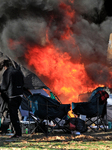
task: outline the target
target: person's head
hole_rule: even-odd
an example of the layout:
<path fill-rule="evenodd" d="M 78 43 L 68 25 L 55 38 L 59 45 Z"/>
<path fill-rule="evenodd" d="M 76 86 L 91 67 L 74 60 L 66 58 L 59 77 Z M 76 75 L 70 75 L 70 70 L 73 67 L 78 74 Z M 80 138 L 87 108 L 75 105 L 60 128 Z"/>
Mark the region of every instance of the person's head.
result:
<path fill-rule="evenodd" d="M 4 67 L 5 69 L 11 66 L 13 66 L 11 61 L 9 60 L 3 60 L 0 64 L 0 69 L 1 71 Z"/>

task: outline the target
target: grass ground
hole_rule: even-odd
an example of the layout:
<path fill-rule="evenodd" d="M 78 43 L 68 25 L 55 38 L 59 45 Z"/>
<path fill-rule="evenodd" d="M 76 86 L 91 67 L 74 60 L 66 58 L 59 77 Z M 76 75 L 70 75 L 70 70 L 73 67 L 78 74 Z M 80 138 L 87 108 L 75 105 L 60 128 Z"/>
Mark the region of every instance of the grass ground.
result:
<path fill-rule="evenodd" d="M 17 139 L 10 139 L 9 136 L 3 135 L 0 136 L 0 150 L 42 150 L 40 149 L 45 150 L 83 150 L 111 150 L 112 148 L 112 131 L 108 131 L 106 132 L 99 132 L 95 133 L 93 132 L 89 132 L 82 134 L 78 136 L 70 134 L 56 133 L 47 137 L 45 135 L 41 134 L 37 134 L 37 133 L 32 135 L 30 134 L 24 134 L 21 138 Z"/>

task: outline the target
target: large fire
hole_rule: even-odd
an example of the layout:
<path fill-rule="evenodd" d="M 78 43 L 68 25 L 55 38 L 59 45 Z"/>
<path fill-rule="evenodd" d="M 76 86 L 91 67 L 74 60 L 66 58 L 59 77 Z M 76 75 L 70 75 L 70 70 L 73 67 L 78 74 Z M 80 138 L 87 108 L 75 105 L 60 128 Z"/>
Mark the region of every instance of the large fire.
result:
<path fill-rule="evenodd" d="M 46 39 L 49 44 L 47 46 L 43 47 L 36 46 L 32 47 L 28 46 L 28 51 L 25 56 L 28 62 L 29 66 L 33 66 L 38 76 L 44 76 L 48 78 L 47 86 L 59 97 L 62 102 L 63 103 L 67 103 L 75 101 L 78 101 L 78 98 L 79 94 L 84 93 L 88 91 L 91 91 L 99 85 L 96 85 L 90 80 L 85 71 L 84 64 L 80 64 L 80 60 L 76 63 L 75 64 L 71 62 L 71 58 L 69 54 L 65 52 L 62 53 L 60 49 L 59 49 L 49 40 L 48 31 L 47 29 L 46 34 Z M 69 20 L 65 25 L 64 31 L 62 33 L 60 37 L 60 40 L 65 40 L 65 41 L 70 43 L 75 46 L 75 40 L 72 36 L 72 31 L 70 27 L 72 23 L 75 18 L 75 11 L 70 7 L 72 6 L 61 3 L 59 7 L 63 11 L 65 15 L 65 19 L 70 18 L 67 20 Z M 55 32 L 61 32 L 57 28 Z M 71 0 L 71 4 L 73 1 Z M 80 56 L 80 51 L 79 54 Z"/>
<path fill-rule="evenodd" d="M 60 2 L 59 9 L 61 9 L 65 16 L 63 20 L 66 19 L 62 33 L 60 28 L 56 28 L 55 32 L 53 33 L 59 33 L 60 37 L 59 39 L 60 41 L 64 41 L 66 47 L 68 42 L 73 45 L 74 49 L 77 46 L 77 48 L 79 55 L 77 63 L 73 63 L 73 59 L 71 62 L 71 56 L 66 52 L 62 52 L 61 49 L 63 47 L 58 47 L 54 44 L 53 43 L 52 39 L 49 39 L 49 37 L 50 23 L 49 26 L 46 30 L 46 36 L 45 40 L 46 46 L 41 46 L 37 45 L 31 46 L 29 43 L 27 46 L 27 51 L 25 55 L 26 61 L 27 61 L 29 66 L 34 68 L 36 73 L 40 78 L 41 80 L 41 77 L 45 77 L 47 79 L 43 82 L 61 99 L 62 103 L 69 103 L 78 101 L 78 98 L 79 94 L 89 92 L 87 91 L 91 91 L 94 89 L 99 86 L 104 86 L 102 85 L 96 85 L 88 76 L 85 70 L 84 63 L 83 65 L 80 61 L 81 56 L 80 51 L 78 47 L 75 43 L 75 39 L 73 37 L 73 33 L 71 29 L 71 24 L 72 26 L 73 21 L 75 21 L 75 12 L 72 8 L 71 9 L 72 5 L 68 5 Z M 70 0 L 71 3 L 73 3 L 73 0 Z M 10 41 L 11 43 L 10 47 L 11 45 L 12 47 L 12 41 Z M 50 24 L 51 22 L 52 24 L 52 18 L 51 20 Z"/>
<path fill-rule="evenodd" d="M 34 46 L 36 47 L 29 47 L 29 50 L 27 54 L 26 55 L 26 59 L 28 60 L 29 66 L 33 66 L 35 68 L 35 72 L 36 72 L 38 76 L 43 76 L 47 77 L 49 81 L 48 81 L 47 85 L 57 96 L 61 97 L 61 101 L 64 103 L 66 103 L 79 100 L 78 99 L 78 95 L 85 92 L 90 91 L 96 87 L 96 85 L 90 80 L 85 71 L 84 65 L 82 64 L 75 64 L 70 61 L 70 56 L 66 53 L 62 53 L 52 45 L 53 46 L 49 46 L 43 47 L 45 48 Z"/>

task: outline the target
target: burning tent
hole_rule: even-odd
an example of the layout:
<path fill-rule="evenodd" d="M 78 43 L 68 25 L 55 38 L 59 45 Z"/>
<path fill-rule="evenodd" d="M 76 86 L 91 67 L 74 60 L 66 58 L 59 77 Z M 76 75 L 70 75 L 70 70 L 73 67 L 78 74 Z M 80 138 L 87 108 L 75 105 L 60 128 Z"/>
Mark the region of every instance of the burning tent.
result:
<path fill-rule="evenodd" d="M 100 86 L 106 86 L 111 87 L 112 78 L 111 73 L 108 67 L 107 62 L 107 47 L 109 35 L 112 31 L 111 27 L 112 21 L 111 17 L 108 17 L 107 8 L 107 0 L 106 2 L 98 0 L 56 0 L 57 1 L 49 0 L 29 0 L 25 1 L 11 0 L 1 0 L 0 11 L 0 19 L 1 23 L 0 28 L 0 48 L 3 53 L 8 55 L 12 59 L 21 64 L 27 68 L 32 71 L 61 99 L 63 103 L 69 103 L 67 102 L 77 101 L 79 93 L 84 93 L 92 90 Z M 32 83 L 35 84 L 36 82 Z"/>
<path fill-rule="evenodd" d="M 1 51 L 9 56 L 14 60 L 27 68 L 32 71 L 61 99 L 63 103 L 69 103 L 67 102 L 77 101 L 79 93 L 84 93 L 92 90 L 102 85 L 109 86 L 111 87 L 112 77 L 107 65 L 107 47 L 109 34 L 111 33 L 111 25 L 112 19 L 108 17 L 106 12 L 105 5 L 104 1 L 96 0 L 54 0 L 28 0 L 23 2 L 22 0 L 9 0 L 1 0 L 0 11 L 0 19 L 1 23 L 0 28 L 0 41 Z M 35 84 L 36 82 L 32 83 Z"/>

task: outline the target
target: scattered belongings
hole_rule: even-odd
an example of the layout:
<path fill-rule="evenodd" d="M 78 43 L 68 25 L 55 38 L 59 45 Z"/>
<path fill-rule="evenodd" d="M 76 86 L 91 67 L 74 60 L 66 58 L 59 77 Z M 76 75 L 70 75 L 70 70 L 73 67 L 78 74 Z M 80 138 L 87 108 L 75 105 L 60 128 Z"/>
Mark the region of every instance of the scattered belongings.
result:
<path fill-rule="evenodd" d="M 101 129 L 105 130 L 106 129 L 111 129 L 107 124 L 103 123 L 101 119 L 105 120 L 106 111 L 103 111 L 107 109 L 107 121 L 112 121 L 108 116 L 109 112 L 111 112 L 111 108 L 112 104 L 110 103 L 112 98 L 112 94 L 108 94 L 102 87 L 100 87 L 96 89 L 89 95 L 89 102 L 72 103 L 72 109 L 73 111 L 70 110 L 70 104 L 65 104 L 67 105 L 62 104 L 55 99 L 52 99 L 46 92 L 41 89 L 37 90 L 32 90 L 32 92 L 25 91 L 25 93 L 26 97 L 23 97 L 23 101 L 20 108 L 20 112 L 22 116 L 21 124 L 22 128 L 22 133 L 26 134 L 27 133 L 32 133 L 32 131 L 36 133 L 39 132 L 44 132 L 39 128 L 41 127 L 44 131 L 46 133 L 52 133 L 53 129 L 55 131 L 60 131 L 71 134 L 75 135 L 79 135 L 83 133 L 88 132 L 93 128 L 96 132 L 98 127 L 98 129 L 102 130 Z M 87 121 L 88 117 L 91 117 L 92 123 L 88 126 Z M 96 106 L 99 106 L 99 108 L 101 104 L 101 110 L 100 108 L 99 110 L 99 114 L 95 114 L 97 111 Z M 32 105 L 32 101 L 36 100 L 38 102 L 34 103 L 37 105 Z M 7 130 L 6 134 L 12 134 L 14 133 Z M 33 111 L 34 116 L 36 120 L 30 116 Z M 106 105 L 106 101 L 107 103 L 107 107 L 105 107 Z M 48 113 L 47 111 L 47 107 L 48 105 Z M 99 118 L 99 115 L 100 115 L 101 118 Z M 95 123 L 98 121 L 98 124 Z M 30 104 L 29 106 L 29 102 L 30 100 Z M 31 106 L 33 106 L 33 110 L 32 108 Z M 98 99 L 98 104 L 97 102 Z M 30 110 L 29 108 L 30 105 Z M 27 122 L 26 124 L 24 123 Z"/>

